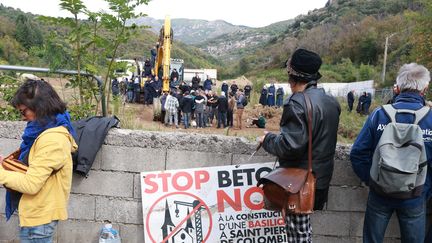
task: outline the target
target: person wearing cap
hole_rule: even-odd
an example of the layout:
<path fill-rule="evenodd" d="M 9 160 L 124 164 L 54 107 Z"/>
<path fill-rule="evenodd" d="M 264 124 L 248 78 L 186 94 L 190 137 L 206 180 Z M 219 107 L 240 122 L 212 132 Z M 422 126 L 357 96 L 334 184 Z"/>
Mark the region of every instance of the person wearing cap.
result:
<path fill-rule="evenodd" d="M 234 80 L 230 87 L 231 91 L 231 94 L 235 95 L 236 94 L 237 94 L 238 89 L 239 89 L 237 84 L 236 84 L 235 80 Z"/>
<path fill-rule="evenodd" d="M 316 186 L 314 210 L 322 210 L 327 200 L 329 186 L 333 171 L 338 126 L 341 109 L 339 103 L 335 98 L 325 94 L 323 90 L 317 88 L 317 82 L 321 77 L 319 71 L 322 61 L 319 55 L 313 52 L 303 49 L 297 49 L 287 62 L 288 82 L 293 94 L 284 102 L 282 117 L 280 123 L 280 133 L 265 133 L 260 140 L 264 149 L 269 153 L 278 157 L 280 167 L 293 168 L 308 168 L 308 144 L 309 140 L 308 129 L 308 113 L 305 98 L 302 93 L 306 94 L 311 99 L 312 113 L 312 168 L 316 178 Z M 286 230 L 288 242 L 312 242 L 312 230 L 310 220 L 310 215 L 306 214 L 295 215 L 293 214 L 287 214 L 285 219 L 286 225 Z"/>
<path fill-rule="evenodd" d="M 426 165 L 427 173 L 426 180 L 420 194 L 410 196 L 404 195 L 404 198 L 396 198 L 384 193 L 375 187 L 373 182 L 370 178 L 373 157 L 379 141 L 383 133 L 384 129 L 391 121 L 387 113 L 383 107 L 377 107 L 368 117 L 364 125 L 352 147 L 350 154 L 350 158 L 353 170 L 356 174 L 366 185 L 370 185 L 364 220 L 363 233 L 363 242 L 383 242 L 386 229 L 391 218 L 394 212 L 397 216 L 400 228 L 401 243 L 428 242 L 432 242 L 430 237 L 424 242 L 426 221 L 426 200 L 431 198 L 432 192 L 431 188 L 432 182 L 432 156 L 430 152 L 432 149 L 432 135 L 427 131 L 432 131 L 432 112 L 428 111 L 427 115 L 420 120 L 418 124 L 423 132 L 423 139 L 426 152 L 427 166 Z M 411 124 L 415 122 L 415 115 L 406 110 L 418 110 L 426 106 L 424 95 L 428 88 L 431 79 L 430 73 L 424 66 L 414 63 L 402 65 L 399 71 L 396 80 L 397 85 L 396 90 L 397 95 L 392 106 L 396 109 L 404 111 L 397 114 L 395 118 L 397 123 L 404 123 Z M 410 150 L 416 158 L 415 151 Z"/>

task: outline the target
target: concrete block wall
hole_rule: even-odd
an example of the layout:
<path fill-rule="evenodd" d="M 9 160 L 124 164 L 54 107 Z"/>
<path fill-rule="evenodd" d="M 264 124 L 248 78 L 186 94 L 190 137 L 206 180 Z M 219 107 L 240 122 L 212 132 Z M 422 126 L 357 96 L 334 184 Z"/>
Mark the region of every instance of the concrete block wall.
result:
<path fill-rule="evenodd" d="M 99 232 L 104 220 L 111 220 L 115 228 L 119 229 L 123 242 L 139 243 L 143 241 L 143 217 L 141 201 L 139 173 L 145 171 L 152 171 L 241 164 L 246 162 L 256 145 L 243 138 L 215 135 L 180 133 L 164 133 L 137 131 L 118 129 L 112 129 L 107 136 L 87 178 L 74 175 L 72 191 L 69 204 L 69 220 L 60 222 L 55 237 L 55 242 L 64 243 L 75 242 L 79 243 L 92 242 L 98 242 Z M 348 159 L 349 146 L 338 145 L 335 160 L 335 169 L 330 189 L 328 205 L 324 211 L 316 212 L 312 217 L 312 223 L 314 235 L 314 242 L 322 243 L 333 242 L 361 242 L 363 218 L 367 199 L 368 189 L 362 186 L 360 182 L 354 174 Z M 25 124 L 21 122 L 0 122 L 0 155 L 6 155 L 15 150 L 20 145 L 20 137 Z M 0 242 L 18 242 L 18 218 L 14 217 L 6 224 L 3 213 L 5 189 L 0 187 Z M 393 218 L 386 234 L 386 242 L 398 242 L 399 232 L 397 221 Z M 276 159 L 261 150 L 249 163 L 272 162 Z"/>

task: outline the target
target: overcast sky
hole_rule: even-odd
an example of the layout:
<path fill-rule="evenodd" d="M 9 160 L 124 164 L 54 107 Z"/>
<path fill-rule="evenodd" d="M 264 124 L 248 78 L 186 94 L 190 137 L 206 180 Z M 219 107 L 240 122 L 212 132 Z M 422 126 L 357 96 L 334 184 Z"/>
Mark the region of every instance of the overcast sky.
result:
<path fill-rule="evenodd" d="M 173 18 L 182 18 L 212 20 L 220 19 L 236 25 L 243 25 L 253 27 L 262 27 L 279 21 L 291 19 L 301 14 L 306 14 L 310 10 L 323 7 L 328 0 L 228 0 L 153 0 L 148 4 L 137 10 L 157 19 L 164 19 L 165 15 L 169 15 Z M 3 5 L 18 8 L 24 11 L 42 15 L 68 17 L 67 12 L 60 11 L 59 4 L 60 0 L 0 0 Z M 103 0 L 83 0 L 86 6 L 93 11 L 108 9 Z"/>

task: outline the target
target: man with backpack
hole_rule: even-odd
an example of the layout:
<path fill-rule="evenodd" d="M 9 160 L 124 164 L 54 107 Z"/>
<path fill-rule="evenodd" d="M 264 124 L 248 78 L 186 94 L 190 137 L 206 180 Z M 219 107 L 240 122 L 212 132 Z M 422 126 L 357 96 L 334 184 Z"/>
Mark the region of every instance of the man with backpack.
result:
<path fill-rule="evenodd" d="M 247 104 L 247 100 L 243 93 L 243 90 L 241 89 L 240 88 L 237 92 L 237 108 L 236 117 L 237 125 L 237 129 L 242 129 L 242 117 L 244 109 Z"/>
<path fill-rule="evenodd" d="M 363 234 L 363 242 L 383 242 L 385 232 L 391 216 L 395 211 L 399 220 L 402 243 L 415 242 L 423 242 L 425 234 L 425 203 L 430 193 L 432 155 L 426 152 L 432 150 L 432 114 L 426 105 L 422 94 L 427 90 L 430 80 L 430 74 L 426 67 L 412 63 L 403 65 L 399 71 L 396 81 L 398 95 L 394 104 L 386 105 L 376 109 L 368 118 L 352 148 L 350 157 L 354 171 L 360 179 L 366 183 L 370 188 L 364 221 Z"/>

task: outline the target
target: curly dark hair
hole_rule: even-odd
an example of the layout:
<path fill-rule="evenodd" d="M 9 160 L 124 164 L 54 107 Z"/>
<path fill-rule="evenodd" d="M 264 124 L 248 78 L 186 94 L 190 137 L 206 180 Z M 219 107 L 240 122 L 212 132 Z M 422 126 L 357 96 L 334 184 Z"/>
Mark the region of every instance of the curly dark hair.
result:
<path fill-rule="evenodd" d="M 43 80 L 28 80 L 23 84 L 22 84 L 15 94 L 10 103 L 13 107 L 18 108 L 19 105 L 24 105 L 34 112 L 36 116 L 36 120 L 41 122 L 45 122 L 60 113 L 64 113 L 66 110 L 66 105 L 60 98 L 52 86 L 47 82 Z"/>

